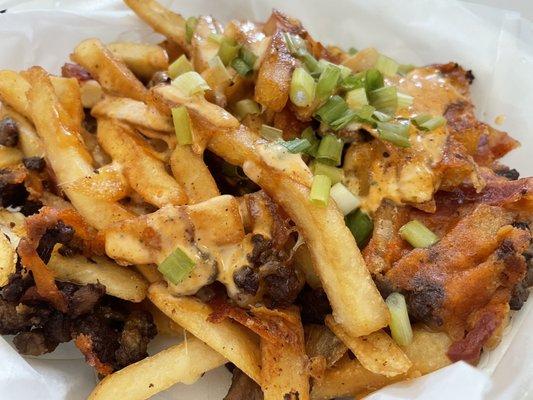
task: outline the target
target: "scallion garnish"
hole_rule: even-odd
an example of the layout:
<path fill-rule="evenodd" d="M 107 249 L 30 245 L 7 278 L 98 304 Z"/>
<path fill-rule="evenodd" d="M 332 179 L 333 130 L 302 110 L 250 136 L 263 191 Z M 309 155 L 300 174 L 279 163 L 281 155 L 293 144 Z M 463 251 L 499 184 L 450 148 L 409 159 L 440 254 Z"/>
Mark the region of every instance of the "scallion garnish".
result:
<path fill-rule="evenodd" d="M 173 121 L 175 132 L 179 145 L 187 145 L 192 144 L 192 132 L 190 124 L 190 118 L 187 110 L 185 106 L 181 106 L 172 108 L 171 112 L 172 112 Z"/>
<path fill-rule="evenodd" d="M 190 71 L 184 73 L 180 75 L 172 81 L 172 85 L 176 86 L 185 96 L 191 96 L 205 91 L 210 89 L 209 85 L 206 82 L 201 75 L 194 71 Z"/>
<path fill-rule="evenodd" d="M 353 55 L 357 54 L 358 50 L 356 48 L 352 47 L 350 47 L 347 52 L 348 52 L 349 55 L 353 56 Z"/>
<path fill-rule="evenodd" d="M 378 110 L 388 114 L 394 114 L 398 106 L 398 101 L 397 90 L 395 86 L 387 86 L 374 90 L 369 93 L 369 103 L 373 106 Z"/>
<path fill-rule="evenodd" d="M 411 343 L 413 336 L 406 303 L 404 296 L 400 293 L 394 292 L 389 295 L 386 300 L 386 303 L 389 309 L 391 319 L 389 325 L 392 337 L 396 343 L 402 346 L 406 346 Z"/>
<path fill-rule="evenodd" d="M 373 115 L 375 111 L 375 108 L 369 105 L 364 105 L 357 110 L 355 112 L 360 121 L 368 123 L 373 126 L 375 125 L 375 121 L 372 118 Z"/>
<path fill-rule="evenodd" d="M 390 58 L 386 56 L 380 54 L 378 58 L 374 67 L 375 68 L 380 71 L 383 75 L 388 76 L 392 76 L 396 75 L 397 71 L 398 71 L 399 65 L 397 62 Z"/>
<path fill-rule="evenodd" d="M 330 191 L 330 195 L 335 201 L 338 207 L 345 216 L 352 212 L 354 210 L 359 207 L 360 203 L 360 199 L 351 192 L 345 185 L 339 182 L 332 186 Z"/>
<path fill-rule="evenodd" d="M 410 72 L 414 69 L 415 69 L 415 66 L 411 64 L 400 64 L 398 68 L 398 73 L 403 76 L 404 75 L 408 74 Z"/>
<path fill-rule="evenodd" d="M 211 33 L 208 36 L 208 40 L 209 40 L 217 44 L 221 44 L 224 38 L 224 35 L 221 34 Z"/>
<path fill-rule="evenodd" d="M 185 55 L 182 55 L 171 64 L 170 65 L 168 69 L 168 74 L 171 79 L 174 79 L 180 75 L 187 72 L 195 70 L 194 69 L 192 65 Z"/>
<path fill-rule="evenodd" d="M 367 92 L 367 96 L 368 95 L 375 90 L 376 90 L 384 86 L 384 81 L 383 76 L 379 70 L 375 69 L 368 69 L 365 74 L 365 88 Z"/>
<path fill-rule="evenodd" d="M 366 96 L 366 91 L 362 86 L 361 88 L 350 90 L 346 95 L 346 102 L 351 109 L 358 109 L 362 107 L 363 105 L 367 105 L 368 103 L 367 94 Z"/>
<path fill-rule="evenodd" d="M 365 213 L 359 209 L 345 216 L 345 221 L 347 226 L 356 240 L 357 244 L 360 249 L 364 248 L 370 239 L 373 229 L 373 223 L 369 216 Z"/>
<path fill-rule="evenodd" d="M 233 58 L 233 59 L 230 63 L 231 66 L 238 74 L 242 76 L 246 76 L 253 69 L 241 58 L 236 57 L 238 58 Z"/>
<path fill-rule="evenodd" d="M 240 50 L 240 57 L 252 70 L 254 67 L 255 63 L 257 59 L 257 56 L 249 49 L 243 46 Z"/>
<path fill-rule="evenodd" d="M 447 121 L 443 116 L 439 116 L 433 117 L 429 115 L 421 115 L 412 119 L 413 122 L 419 129 L 429 131 L 433 130 L 445 125 Z"/>
<path fill-rule="evenodd" d="M 341 117 L 333 121 L 329 124 L 330 128 L 336 131 L 340 130 L 344 128 L 355 119 L 358 115 L 359 114 L 355 111 L 347 109 L 345 112 Z"/>
<path fill-rule="evenodd" d="M 342 181 L 343 177 L 343 170 L 340 168 L 334 167 L 320 162 L 314 159 L 310 166 L 313 173 L 313 175 L 324 175 L 328 176 L 331 180 L 332 184 L 334 185 Z"/>
<path fill-rule="evenodd" d="M 331 62 L 324 59 L 320 59 L 319 62 L 320 67 L 321 71 L 322 71 L 328 67 L 328 66 L 332 66 L 339 69 L 340 71 L 340 79 L 344 79 L 350 75 L 352 71 L 351 70 L 351 69 L 341 64 L 335 64 Z"/>
<path fill-rule="evenodd" d="M 364 88 L 365 86 L 365 75 L 364 71 L 354 75 L 352 74 L 349 75 L 341 81 L 340 85 L 339 85 L 341 89 L 345 91 L 349 91 L 360 88 Z"/>
<path fill-rule="evenodd" d="M 250 99 L 245 99 L 237 102 L 234 108 L 235 113 L 239 120 L 241 120 L 247 115 L 252 114 L 250 115 L 260 114 L 261 112 L 259 104 L 254 101 Z"/>
<path fill-rule="evenodd" d="M 315 175 L 313 179 L 309 197 L 309 199 L 313 204 L 321 206 L 327 206 L 330 192 L 331 185 L 331 181 L 329 177 L 324 175 Z"/>
<path fill-rule="evenodd" d="M 334 121 L 342 117 L 348 109 L 346 102 L 339 95 L 334 95 L 329 98 L 327 102 L 323 105 L 315 112 L 315 116 L 319 118 L 319 120 L 327 124 L 329 124 Z"/>
<path fill-rule="evenodd" d="M 301 67 L 297 67 L 294 71 L 292 77 L 290 85 L 290 98 L 293 104 L 299 107 L 306 107 L 312 104 L 314 100 L 315 96 L 315 91 L 316 83 L 312 77 L 305 69 Z"/>
<path fill-rule="evenodd" d="M 317 85 L 316 92 L 316 97 L 320 102 L 324 100 L 329 97 L 333 93 L 336 88 L 341 74 L 341 70 L 336 66 L 332 64 L 327 64 L 320 75 Z"/>
<path fill-rule="evenodd" d="M 418 248 L 425 248 L 430 246 L 434 244 L 439 240 L 437 236 L 422 223 L 417 220 L 412 220 L 401 227 L 399 231 L 399 235 L 405 240 L 410 243 L 413 247 Z"/>
<path fill-rule="evenodd" d="M 332 165 L 340 165 L 344 143 L 341 139 L 334 135 L 328 134 L 323 137 L 318 148 L 316 158 L 322 162 Z"/>
<path fill-rule="evenodd" d="M 400 108 L 404 108 L 408 107 L 412 105 L 414 99 L 412 96 L 399 92 L 397 92 L 397 99 L 398 107 Z"/>
<path fill-rule="evenodd" d="M 299 138 L 295 138 L 295 139 L 288 141 L 283 141 L 279 143 L 286 148 L 289 152 L 294 154 L 306 152 L 311 146 L 311 143 L 306 139 Z"/>
<path fill-rule="evenodd" d="M 191 43 L 192 38 L 195 30 L 198 23 L 198 18 L 194 17 L 190 17 L 186 20 L 185 27 L 185 36 L 187 43 Z"/>
<path fill-rule="evenodd" d="M 373 112 L 373 116 L 379 121 L 383 122 L 387 122 L 392 120 L 392 116 L 376 110 L 376 111 Z"/>
<path fill-rule="evenodd" d="M 293 55 L 300 57 L 307 52 L 306 45 L 305 41 L 299 36 L 291 34 L 287 32 L 284 32 L 283 35 L 285 42 L 290 53 Z"/>
<path fill-rule="evenodd" d="M 378 122 L 377 125 L 378 132 L 381 139 L 388 141 L 400 147 L 410 147 L 409 134 L 409 123 L 401 123 Z"/>
<path fill-rule="evenodd" d="M 283 131 L 274 127 L 264 124 L 261 127 L 261 136 L 265 139 L 269 140 L 270 141 L 274 141 L 282 139 Z"/>
<path fill-rule="evenodd" d="M 189 258 L 190 257 L 179 248 L 176 248 L 165 260 L 158 265 L 158 269 L 163 275 L 167 280 L 174 284 L 178 284 L 184 280 L 191 272 L 195 266 L 195 262 Z"/>
<path fill-rule="evenodd" d="M 223 62 L 225 66 L 229 65 L 233 59 L 237 57 L 239 53 L 240 47 L 234 40 L 226 37 L 224 37 L 221 42 L 220 47 L 217 54 Z"/>
<path fill-rule="evenodd" d="M 312 128 L 308 127 L 302 132 L 301 137 L 302 139 L 306 139 L 310 144 L 310 147 L 305 152 L 313 157 L 316 157 L 317 152 L 320 142 L 320 141 L 316 136 Z"/>

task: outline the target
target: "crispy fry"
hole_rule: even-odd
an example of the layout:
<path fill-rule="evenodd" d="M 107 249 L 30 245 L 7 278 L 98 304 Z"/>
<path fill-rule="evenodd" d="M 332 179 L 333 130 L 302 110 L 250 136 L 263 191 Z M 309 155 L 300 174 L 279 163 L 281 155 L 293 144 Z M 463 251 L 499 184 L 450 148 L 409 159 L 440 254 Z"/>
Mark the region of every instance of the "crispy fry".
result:
<path fill-rule="evenodd" d="M 201 156 L 193 152 L 190 146 L 183 146 L 177 145 L 171 155 L 170 162 L 173 174 L 176 179 L 182 186 L 187 194 L 188 198 L 190 204 L 195 204 L 220 195 L 218 188 L 209 170 L 203 161 Z"/>
<path fill-rule="evenodd" d="M 19 144 L 20 148 L 26 157 L 40 157 L 44 156 L 44 151 L 42 141 L 38 136 L 32 124 L 23 116 L 9 107 L 8 107 L 0 103 L 0 118 L 9 117 L 13 119 L 17 124 L 19 132 Z"/>
<path fill-rule="evenodd" d="M 102 257 L 93 257 L 89 260 L 81 255 L 74 255 L 69 257 L 65 257 L 55 252 L 47 265 L 48 268 L 54 272 L 57 280 L 70 282 L 81 285 L 100 283 L 106 287 L 106 293 L 113 296 L 129 301 L 137 303 L 141 301 L 145 298 L 148 284 L 140 275 L 131 269 L 119 266 L 107 259 Z"/>
<path fill-rule="evenodd" d="M 124 167 L 124 172 L 133 190 L 140 194 L 146 201 L 159 207 L 169 204 L 183 204 L 187 202 L 187 196 L 181 187 L 166 171 L 164 165 L 161 161 L 154 158 L 146 151 L 147 144 L 143 143 L 140 138 L 135 138 L 135 132 L 130 128 L 115 121 L 104 119 L 99 119 L 97 137 L 100 144 L 107 153 Z"/>
<path fill-rule="evenodd" d="M 206 321 L 212 311 L 210 307 L 194 298 L 188 297 L 174 297 L 164 285 L 159 283 L 150 286 L 148 296 L 150 300 L 170 318 L 232 362 L 240 369 L 257 382 L 261 383 L 261 374 L 260 369 L 261 357 L 257 339 L 252 333 L 245 328 L 229 320 L 225 320 L 216 324 Z"/>
<path fill-rule="evenodd" d="M 9 70 L 2 70 L 0 73 L 0 97 L 5 104 L 13 108 L 18 113 L 31 120 L 31 112 L 26 95 L 30 88 L 30 84 L 19 73 Z"/>
<path fill-rule="evenodd" d="M 282 173 L 266 166 L 247 161 L 243 166 L 247 175 L 258 184 L 283 208 L 299 228 L 310 249 L 316 271 L 332 305 L 334 318 L 348 332 L 355 337 L 367 335 L 387 325 L 389 318 L 389 313 L 367 270 L 353 237 L 345 224 L 342 216 L 332 203 L 325 209 L 308 202 L 309 189 L 305 186 L 289 179 Z M 358 310 L 355 314 L 352 310 Z"/>
<path fill-rule="evenodd" d="M 0 231 L 0 287 L 4 286 L 8 283 L 10 275 L 15 272 L 17 256 L 12 244 L 4 233 Z"/>
<path fill-rule="evenodd" d="M 432 331 L 420 324 L 413 326 L 413 342 L 407 346 L 402 346 L 403 350 L 418 371 L 422 374 L 426 374 L 451 364 L 451 362 L 446 353 L 451 344 L 451 340 L 446 333 Z"/>
<path fill-rule="evenodd" d="M 150 284 L 158 282 L 163 281 L 164 279 L 161 273 L 157 270 L 157 266 L 152 264 L 139 264 L 134 267 L 139 271 L 139 272 Z"/>
<path fill-rule="evenodd" d="M 74 126 L 80 126 L 84 117 L 83 108 L 81 100 L 80 86 L 77 79 L 52 76 L 51 75 L 50 80 L 58 99 L 63 108 L 70 117 Z"/>
<path fill-rule="evenodd" d="M 122 61 L 118 59 L 97 39 L 87 39 L 79 44 L 71 55 L 71 59 L 75 62 L 81 65 L 90 72 L 93 77 L 95 77 L 105 90 L 113 94 L 123 96 L 142 101 L 146 99 L 148 92 L 144 86 L 126 66 Z"/>
<path fill-rule="evenodd" d="M 177 383 L 191 384 L 198 380 L 204 373 L 225 363 L 225 358 L 197 339 L 193 337 L 186 339 L 181 343 L 164 350 L 155 355 L 142 360 L 110 375 L 100 382 L 90 395 L 88 400 L 113 400 L 117 398 L 126 398 L 130 400 L 145 400 Z"/>
<path fill-rule="evenodd" d="M 10 147 L 0 146 L 0 168 L 3 168 L 16 165 L 21 162 L 24 155 L 19 149 Z"/>
<path fill-rule="evenodd" d="M 327 326 L 332 330 L 334 334 L 346 344 L 365 368 L 372 372 L 390 377 L 406 373 L 412 366 L 411 362 L 400 348 L 394 342 L 388 334 L 381 330 L 374 332 L 369 335 L 358 337 L 353 337 L 346 332 L 341 325 L 335 322 L 331 316 L 327 316 L 325 321 Z"/>
<path fill-rule="evenodd" d="M 162 71 L 166 71 L 168 68 L 168 56 L 165 50 L 161 46 L 140 43 L 124 42 L 115 42 L 109 44 L 106 46 L 114 55 L 116 57 L 122 60 L 135 75 L 142 79 L 149 80 L 155 72 Z"/>
<path fill-rule="evenodd" d="M 98 173 L 90 176 L 84 177 L 72 182 L 62 185 L 62 188 L 71 190 L 81 194 L 90 195 L 99 200 L 114 201 L 119 201 L 128 195 L 130 187 L 124 175 L 120 170 L 118 166 L 110 164 L 98 169 Z"/>

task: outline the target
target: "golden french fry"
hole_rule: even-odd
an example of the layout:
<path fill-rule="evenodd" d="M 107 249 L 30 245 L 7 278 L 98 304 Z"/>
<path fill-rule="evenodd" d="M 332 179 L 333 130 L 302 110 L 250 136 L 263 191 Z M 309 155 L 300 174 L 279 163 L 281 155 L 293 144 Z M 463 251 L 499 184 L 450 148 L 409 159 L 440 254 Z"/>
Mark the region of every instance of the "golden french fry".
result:
<path fill-rule="evenodd" d="M 353 237 L 344 222 L 344 218 L 332 202 L 326 207 L 316 206 L 309 202 L 309 188 L 288 178 L 285 173 L 262 164 L 247 161 L 244 165 L 244 172 L 281 206 L 295 223 L 304 237 L 312 256 L 313 264 L 331 303 L 335 320 L 354 337 L 367 335 L 387 325 L 389 321 L 389 311 L 375 286 Z"/>
<path fill-rule="evenodd" d="M 255 308 L 254 314 L 264 319 L 282 318 L 290 329 L 292 334 L 296 333 L 298 340 L 294 343 L 285 343 L 281 341 L 274 343 L 261 338 L 261 353 L 262 357 L 261 384 L 265 400 L 277 400 L 281 399 L 292 400 L 309 400 L 309 372 L 307 366 L 307 358 L 305 352 L 303 329 L 298 312 L 292 311 L 272 311 L 262 308 Z"/>
<path fill-rule="evenodd" d="M 6 117 L 10 117 L 16 122 L 19 132 L 19 144 L 20 148 L 26 157 L 44 157 L 44 152 L 43 145 L 41 140 L 38 136 L 32 124 L 23 116 L 11 108 L 4 105 L 0 104 L 0 119 Z"/>
<path fill-rule="evenodd" d="M 148 309 L 152 316 L 157 329 L 158 334 L 179 338 L 183 339 L 184 335 L 186 335 L 186 331 L 172 320 L 152 303 L 150 301 L 146 301 L 145 305 Z"/>
<path fill-rule="evenodd" d="M 148 91 L 144 86 L 126 66 L 122 61 L 118 59 L 97 39 L 87 39 L 79 44 L 71 55 L 71 59 L 82 66 L 89 71 L 94 78 L 101 84 L 104 89 L 110 93 L 142 101 L 147 98 Z"/>
<path fill-rule="evenodd" d="M 347 333 L 341 325 L 335 322 L 330 315 L 325 320 L 326 324 L 338 338 L 342 340 L 350 349 L 365 368 L 372 372 L 390 377 L 405 373 L 411 368 L 412 363 L 402 350 L 392 339 L 388 334 L 381 330 L 376 331 L 368 335 L 359 337 L 354 337 Z"/>
<path fill-rule="evenodd" d="M 135 267 L 138 271 L 150 284 L 162 281 L 164 281 L 164 279 L 161 273 L 157 270 L 157 266 L 153 264 L 140 264 L 135 266 Z"/>
<path fill-rule="evenodd" d="M 91 113 L 95 118 L 106 118 L 117 119 L 147 129 L 156 131 L 174 133 L 174 128 L 172 122 L 168 117 L 161 114 L 155 109 L 148 106 L 143 102 L 127 98 L 123 98 L 107 96 L 92 108 Z"/>
<path fill-rule="evenodd" d="M 185 20 L 182 16 L 167 9 L 157 2 L 153 0 L 124 0 L 127 6 L 131 8 L 137 15 L 140 18 L 149 25 L 157 32 L 165 36 L 171 41 L 179 45 L 183 50 L 187 50 L 189 47 L 185 37 Z"/>
<path fill-rule="evenodd" d="M 92 159 L 80 140 L 78 132 L 72 131 L 72 127 L 62 123 L 60 115 L 66 115 L 58 100 L 48 76 L 42 68 L 33 67 L 26 74 L 31 85 L 28 95 L 32 118 L 38 133 L 43 142 L 47 159 L 56 176 L 59 186 L 93 174 Z M 65 188 L 65 192 L 74 206 L 89 224 L 100 230 L 114 223 L 131 217 L 130 213 L 117 203 L 98 200 L 86 195 Z"/>
<path fill-rule="evenodd" d="M 178 383 L 191 384 L 200 378 L 202 374 L 225 363 L 225 358 L 194 337 L 187 338 L 181 343 L 126 367 L 106 377 L 100 382 L 89 396 L 88 400 L 114 400 L 120 398 L 131 400 L 144 400 Z"/>
<path fill-rule="evenodd" d="M 187 194 L 190 204 L 195 204 L 220 195 L 218 188 L 209 170 L 205 164 L 201 155 L 194 153 L 190 146 L 185 146 L 177 145 L 171 154 L 170 163 L 173 174 L 176 179 L 183 187 Z"/>
<path fill-rule="evenodd" d="M 0 168 L 2 168 L 15 165 L 21 162 L 24 155 L 22 151 L 17 148 L 12 147 L 8 147 L 0 145 Z"/>
<path fill-rule="evenodd" d="M 261 380 L 261 356 L 257 337 L 246 328 L 228 319 L 218 323 L 212 323 L 206 320 L 212 312 L 211 308 L 197 299 L 190 297 L 174 297 L 162 282 L 150 286 L 148 294 L 149 299 L 161 310 L 174 321 L 228 359 L 251 378 L 260 384 Z"/>
<path fill-rule="evenodd" d="M 97 134 L 98 141 L 102 147 L 110 156 L 124 167 L 124 173 L 133 189 L 142 196 L 144 200 L 159 207 L 169 204 L 183 204 L 187 202 L 187 196 L 176 180 L 167 173 L 163 162 L 154 158 L 146 149 L 148 145 L 141 140 L 131 128 L 112 120 L 99 119 Z"/>
<path fill-rule="evenodd" d="M 98 169 L 98 173 L 93 175 L 81 178 L 73 182 L 62 185 L 62 189 L 69 189 L 78 193 L 90 195 L 99 200 L 118 201 L 122 199 L 128 195 L 130 187 L 124 175 L 116 165 L 110 164 Z"/>
<path fill-rule="evenodd" d="M 100 283 L 106 287 L 106 293 L 112 296 L 136 303 L 141 301 L 146 297 L 147 283 L 138 273 L 129 268 L 120 266 L 103 257 L 93 257 L 89 260 L 81 255 L 76 255 L 65 257 L 55 251 L 46 267 L 55 272 L 56 280 L 65 281 L 81 285 Z"/>
<path fill-rule="evenodd" d="M 80 86 L 77 79 L 73 78 L 69 78 L 50 76 L 50 80 L 53 86 L 60 103 L 71 119 L 73 124 L 76 126 L 81 126 L 84 115 L 81 99 Z"/>
<path fill-rule="evenodd" d="M 8 283 L 10 275 L 15 272 L 16 263 L 17 257 L 14 247 L 4 233 L 0 230 L 0 287 L 4 286 Z"/>
<path fill-rule="evenodd" d="M 168 68 L 168 56 L 166 51 L 161 47 L 157 45 L 128 42 L 114 42 L 116 43 L 111 43 L 106 46 L 116 57 L 122 60 L 135 75 L 143 79 L 148 80 L 152 77 L 155 72 L 162 71 L 166 71 Z"/>
<path fill-rule="evenodd" d="M 31 113 L 26 95 L 30 88 L 30 84 L 19 73 L 9 70 L 2 70 L 0 73 L 0 98 L 4 104 L 10 106 L 18 113 L 31 120 Z"/>
<path fill-rule="evenodd" d="M 451 360 L 447 357 L 447 352 L 452 342 L 449 336 L 443 332 L 436 332 L 430 330 L 422 324 L 413 325 L 413 341 L 407 346 L 402 346 L 402 349 L 412 362 L 415 368 L 422 374 L 426 374 L 451 364 Z"/>

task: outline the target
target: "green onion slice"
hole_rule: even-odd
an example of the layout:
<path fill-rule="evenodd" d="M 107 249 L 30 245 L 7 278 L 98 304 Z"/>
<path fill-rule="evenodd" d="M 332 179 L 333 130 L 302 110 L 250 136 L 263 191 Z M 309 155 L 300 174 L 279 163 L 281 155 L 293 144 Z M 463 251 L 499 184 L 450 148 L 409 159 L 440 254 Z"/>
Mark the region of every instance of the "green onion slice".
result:
<path fill-rule="evenodd" d="M 398 73 L 403 76 L 407 75 L 410 72 L 414 69 L 415 69 L 415 66 L 411 64 L 400 64 L 398 68 Z"/>
<path fill-rule="evenodd" d="M 343 129 L 355 119 L 358 117 L 358 113 L 356 111 L 350 110 L 346 110 L 344 114 L 339 118 L 336 120 L 331 122 L 329 126 L 335 131 L 337 131 Z"/>
<path fill-rule="evenodd" d="M 288 141 L 281 141 L 280 144 L 286 148 L 289 152 L 294 154 L 306 152 L 311 146 L 311 143 L 306 139 L 299 138 L 295 138 L 295 139 Z"/>
<path fill-rule="evenodd" d="M 315 175 L 313 179 L 309 197 L 309 200 L 314 204 L 320 206 L 327 206 L 330 192 L 331 185 L 331 181 L 329 177 L 324 175 Z"/>
<path fill-rule="evenodd" d="M 335 165 L 340 165 L 344 143 L 341 139 L 334 135 L 329 134 L 323 137 L 318 148 L 316 158 L 321 161 L 328 164 Z"/>
<path fill-rule="evenodd" d="M 190 17 L 186 20 L 185 27 L 185 36 L 187 43 L 191 43 L 192 38 L 195 30 L 198 23 L 198 18 L 194 17 Z"/>
<path fill-rule="evenodd" d="M 188 277 L 195 266 L 195 262 L 189 258 L 190 257 L 179 248 L 176 248 L 165 260 L 158 265 L 158 269 L 163 275 L 167 280 L 174 284 L 178 284 Z"/>
<path fill-rule="evenodd" d="M 260 107 L 258 103 L 250 99 L 239 100 L 235 105 L 234 110 L 236 115 L 239 120 L 241 120 L 247 115 L 253 115 L 261 113 Z"/>
<path fill-rule="evenodd" d="M 169 66 L 168 70 L 169 78 L 174 79 L 186 72 L 193 71 L 194 69 L 192 65 L 185 55 L 182 55 L 177 59 Z"/>
<path fill-rule="evenodd" d="M 374 90 L 369 93 L 369 98 L 370 104 L 378 110 L 388 114 L 394 114 L 398 106 L 398 101 L 397 90 L 395 86 L 387 86 Z"/>
<path fill-rule="evenodd" d="M 342 183 L 338 182 L 332 186 L 330 191 L 330 195 L 335 201 L 338 207 L 345 216 L 347 215 L 359 207 L 360 203 L 360 199 L 356 196 Z"/>
<path fill-rule="evenodd" d="M 265 139 L 269 140 L 270 141 L 274 141 L 282 139 L 283 131 L 274 127 L 264 124 L 263 124 L 261 128 L 261 136 Z"/>
<path fill-rule="evenodd" d="M 368 69 L 365 74 L 365 86 L 367 93 L 368 94 L 369 94 L 373 91 L 378 89 L 384 86 L 384 81 L 382 73 L 376 69 Z"/>
<path fill-rule="evenodd" d="M 421 115 L 412 119 L 413 122 L 419 129 L 429 131 L 433 130 L 445 125 L 448 121 L 443 116 L 439 116 L 433 117 L 429 115 Z"/>
<path fill-rule="evenodd" d="M 201 75 L 194 71 L 190 71 L 182 74 L 172 81 L 172 85 L 176 86 L 185 96 L 191 96 L 211 89 Z"/>
<path fill-rule="evenodd" d="M 345 221 L 347 226 L 356 240 L 357 244 L 360 249 L 364 248 L 370 239 L 373 229 L 373 223 L 369 216 L 365 213 L 359 209 L 345 216 Z"/>
<path fill-rule="evenodd" d="M 302 132 L 301 137 L 302 139 L 306 139 L 310 144 L 310 146 L 305 152 L 313 157 L 317 157 L 316 156 L 320 142 L 320 141 L 316 136 L 312 128 L 308 127 Z"/>
<path fill-rule="evenodd" d="M 323 105 L 315 112 L 315 116 L 322 122 L 329 124 L 334 121 L 344 116 L 345 112 L 348 110 L 348 106 L 342 97 L 335 95 L 329 98 L 327 102 Z"/>
<path fill-rule="evenodd" d="M 400 147 L 410 147 L 409 134 L 409 123 L 403 123 L 401 122 L 397 123 L 381 122 L 377 122 L 377 128 L 381 139 L 388 141 Z"/>
<path fill-rule="evenodd" d="M 249 49 L 243 46 L 240 50 L 240 58 L 252 69 L 254 69 L 255 63 L 258 57 Z"/>
<path fill-rule="evenodd" d="M 349 55 L 353 56 L 353 55 L 357 54 L 358 50 L 356 48 L 352 47 L 350 47 L 347 52 L 348 52 Z"/>
<path fill-rule="evenodd" d="M 222 34 L 210 33 L 207 39 L 215 43 L 220 45 L 224 39 L 224 35 Z"/>
<path fill-rule="evenodd" d="M 180 145 L 187 145 L 192 144 L 192 132 L 190 124 L 190 118 L 187 110 L 185 106 L 181 106 L 172 108 L 171 112 L 172 112 L 173 121 L 177 140 Z"/>
<path fill-rule="evenodd" d="M 404 296 L 400 293 L 394 292 L 389 295 L 386 300 L 386 303 L 389 309 L 391 320 L 389 325 L 390 327 L 392 337 L 396 343 L 402 346 L 407 346 L 412 342 L 413 336 L 406 303 Z"/>
<path fill-rule="evenodd" d="M 284 32 L 283 35 L 285 41 L 288 49 L 291 54 L 300 57 L 307 52 L 307 48 L 306 43 L 300 36 L 291 34 L 287 32 Z"/>
<path fill-rule="evenodd" d="M 362 87 L 360 88 L 354 89 L 350 91 L 346 94 L 346 102 L 351 109 L 357 109 L 361 108 L 361 106 L 369 104 L 368 103 L 368 98 L 367 100 L 366 90 Z"/>
<path fill-rule="evenodd" d="M 226 37 L 224 37 L 221 43 L 217 54 L 225 65 L 228 66 L 234 58 L 238 56 L 240 47 L 234 40 Z"/>
<path fill-rule="evenodd" d="M 373 116 L 375 112 L 375 108 L 369 105 L 364 105 L 358 110 L 356 110 L 357 117 L 363 122 L 367 122 L 373 125 L 376 123 L 372 120 L 372 116 Z"/>
<path fill-rule="evenodd" d="M 230 63 L 231 67 L 241 76 L 245 76 L 254 68 L 250 66 L 241 58 L 236 57 L 238 58 L 233 58 L 233 59 Z"/>
<path fill-rule="evenodd" d="M 352 74 L 349 75 L 341 81 L 340 86 L 341 89 L 348 92 L 349 91 L 360 88 L 364 88 L 365 86 L 365 75 L 364 71 L 354 75 Z"/>
<path fill-rule="evenodd" d="M 306 51 L 301 57 L 300 57 L 305 66 L 311 74 L 320 74 L 321 72 L 321 67 L 319 63 L 311 54 Z"/>
<path fill-rule="evenodd" d="M 292 77 L 290 85 L 290 98 L 293 104 L 299 107 L 306 107 L 312 104 L 314 100 L 315 96 L 315 91 L 316 85 L 314 80 L 310 74 L 302 67 L 297 67 L 294 71 Z"/>
<path fill-rule="evenodd" d="M 398 71 L 399 65 L 397 62 L 390 58 L 386 56 L 380 54 L 378 58 L 374 67 L 375 68 L 380 71 L 383 75 L 388 76 L 392 76 L 396 75 L 397 71 Z"/>
<path fill-rule="evenodd" d="M 411 106 L 413 103 L 414 98 L 412 96 L 402 93 L 398 92 L 397 95 L 397 103 L 399 108 L 405 108 Z"/>
<path fill-rule="evenodd" d="M 439 240 L 437 236 L 422 223 L 417 220 L 412 220 L 401 227 L 399 231 L 400 236 L 414 247 L 417 248 L 425 248 L 430 246 L 434 244 Z"/>
<path fill-rule="evenodd" d="M 341 70 L 335 64 L 328 63 L 323 70 L 318 80 L 316 91 L 317 100 L 322 101 L 329 97 L 335 90 L 338 84 L 341 74 Z"/>
<path fill-rule="evenodd" d="M 313 175 L 324 175 L 328 176 L 331 180 L 332 184 L 334 185 L 342 181 L 344 174 L 342 169 L 331 166 L 320 162 L 316 160 L 313 160 L 310 166 L 312 171 Z"/>
<path fill-rule="evenodd" d="M 376 111 L 373 112 L 374 119 L 375 118 L 379 121 L 383 122 L 387 122 L 392 120 L 392 116 L 376 110 Z"/>

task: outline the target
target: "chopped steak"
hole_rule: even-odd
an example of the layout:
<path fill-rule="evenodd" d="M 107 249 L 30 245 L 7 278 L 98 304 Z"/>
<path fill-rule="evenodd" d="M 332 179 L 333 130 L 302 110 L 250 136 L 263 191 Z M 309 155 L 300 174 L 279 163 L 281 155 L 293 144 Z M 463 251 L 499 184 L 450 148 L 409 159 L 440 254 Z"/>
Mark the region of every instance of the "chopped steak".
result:
<path fill-rule="evenodd" d="M 323 324 L 326 316 L 332 312 L 331 306 L 325 292 L 322 288 L 318 288 L 314 289 L 307 285 L 306 285 L 300 293 L 298 297 L 297 302 L 301 309 L 301 314 L 302 322 L 307 323 L 312 323 Z"/>
<path fill-rule="evenodd" d="M 23 165 L 29 170 L 40 172 L 43 171 L 44 168 L 46 164 L 44 159 L 45 158 L 36 156 L 34 157 L 27 157 L 23 158 Z"/>
<path fill-rule="evenodd" d="M 20 354 L 27 355 L 37 356 L 48 353 L 54 351 L 58 344 L 57 342 L 52 342 L 48 341 L 41 329 L 36 329 L 29 332 L 23 332 L 19 334 L 14 338 L 13 342 L 17 350 Z"/>
<path fill-rule="evenodd" d="M 54 247 L 57 243 L 66 244 L 71 241 L 74 237 L 75 232 L 72 227 L 63 223 L 60 219 L 55 225 L 47 229 L 45 233 L 40 240 L 39 245 L 37 249 L 37 253 L 42 260 L 45 264 L 49 261 Z"/>
<path fill-rule="evenodd" d="M 18 144 L 19 138 L 19 132 L 18 127 L 15 121 L 9 117 L 0 120 L 0 145 L 8 147 L 14 147 Z"/>

